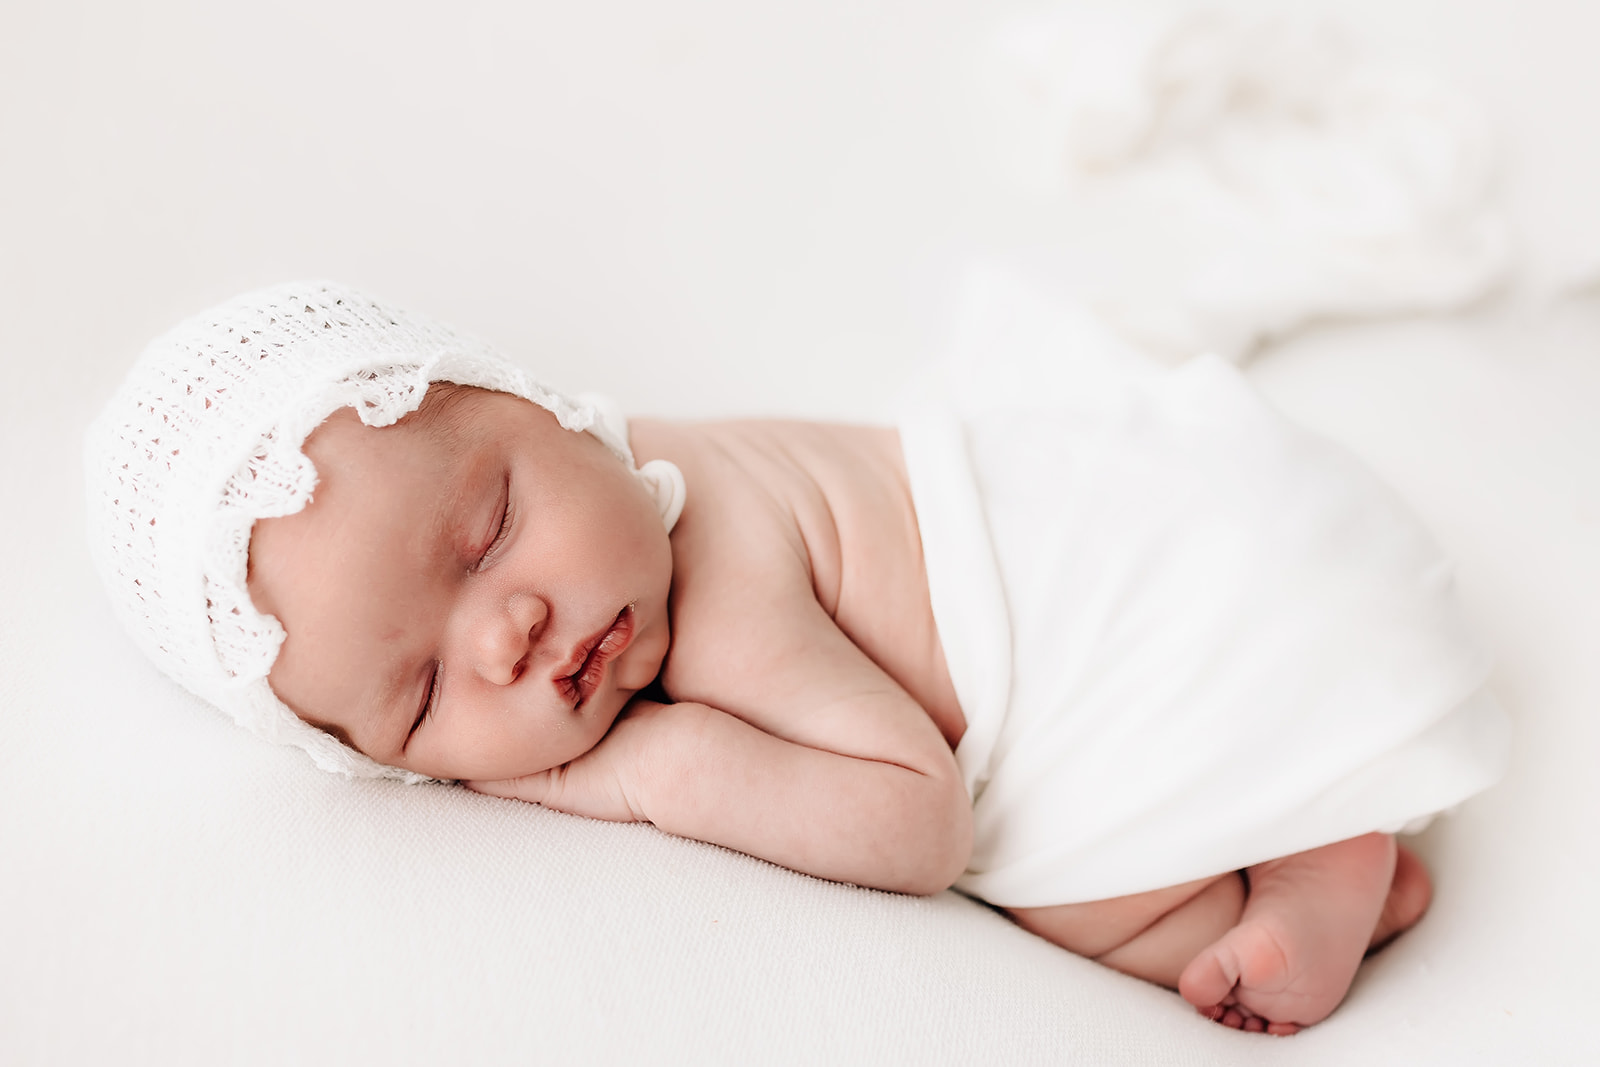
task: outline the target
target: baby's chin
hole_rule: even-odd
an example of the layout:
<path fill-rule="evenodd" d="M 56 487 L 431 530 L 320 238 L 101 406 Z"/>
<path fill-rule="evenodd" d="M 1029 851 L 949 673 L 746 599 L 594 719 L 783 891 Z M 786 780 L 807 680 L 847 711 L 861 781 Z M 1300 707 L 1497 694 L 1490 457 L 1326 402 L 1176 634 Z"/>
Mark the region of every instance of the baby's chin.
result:
<path fill-rule="evenodd" d="M 666 618 L 662 617 L 655 625 L 647 625 L 620 657 L 614 662 L 612 684 L 627 695 L 624 704 L 635 695 L 650 688 L 659 679 L 670 645 L 670 632 Z"/>

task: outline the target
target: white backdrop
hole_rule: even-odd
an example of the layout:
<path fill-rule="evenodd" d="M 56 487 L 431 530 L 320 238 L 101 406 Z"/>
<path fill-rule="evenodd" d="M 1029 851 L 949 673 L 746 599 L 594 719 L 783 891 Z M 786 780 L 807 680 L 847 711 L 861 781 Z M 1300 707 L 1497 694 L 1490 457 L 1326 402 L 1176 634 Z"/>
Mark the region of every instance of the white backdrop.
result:
<path fill-rule="evenodd" d="M 1072 237 L 1060 199 L 1008 185 L 988 154 L 971 72 L 979 42 L 1014 5 L 979 0 L 530 4 L 95 2 L 8 0 L 0 20 L 0 681 L 0 1062 L 816 1061 L 1171 1063 L 1595 1062 L 1600 924 L 1590 903 L 1600 864 L 1600 718 L 1600 291 L 1567 286 L 1600 261 L 1600 142 L 1594 131 L 1600 8 L 1583 0 L 1310 0 L 1383 50 L 1440 71 L 1478 97 L 1502 138 L 1503 192 L 1521 242 L 1513 282 L 1477 309 L 1446 318 L 1318 328 L 1260 360 L 1255 379 L 1293 413 L 1357 448 L 1408 495 L 1458 558 L 1468 607 L 1503 657 L 1496 687 L 1520 723 L 1512 775 L 1421 840 L 1440 885 L 1430 918 L 1369 966 L 1332 1020 L 1288 1042 L 1234 1034 L 1193 1017 L 1175 997 L 1058 952 L 953 893 L 922 901 L 833 886 L 640 827 L 602 826 L 450 790 L 339 781 L 243 735 L 154 674 L 109 621 L 83 549 L 78 440 L 142 342 L 183 316 L 247 287 L 307 275 L 339 278 L 486 336 L 563 387 L 605 389 L 636 413 L 876 417 L 909 369 L 937 344 L 950 272 L 975 253 L 1030 258 Z"/>

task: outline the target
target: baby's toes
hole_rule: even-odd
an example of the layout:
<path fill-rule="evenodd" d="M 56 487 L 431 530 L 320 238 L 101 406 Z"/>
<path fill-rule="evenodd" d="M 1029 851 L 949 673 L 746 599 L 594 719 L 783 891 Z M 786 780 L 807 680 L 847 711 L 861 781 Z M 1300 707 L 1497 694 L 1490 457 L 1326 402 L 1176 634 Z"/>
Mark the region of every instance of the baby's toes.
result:
<path fill-rule="evenodd" d="M 1230 996 L 1239 978 L 1239 960 L 1225 940 L 1199 953 L 1186 967 L 1179 978 L 1178 989 L 1185 1000 L 1203 1011 L 1215 1007 L 1229 1007 Z M 1219 1021 L 1225 1021 L 1216 1015 L 1211 1015 Z"/>

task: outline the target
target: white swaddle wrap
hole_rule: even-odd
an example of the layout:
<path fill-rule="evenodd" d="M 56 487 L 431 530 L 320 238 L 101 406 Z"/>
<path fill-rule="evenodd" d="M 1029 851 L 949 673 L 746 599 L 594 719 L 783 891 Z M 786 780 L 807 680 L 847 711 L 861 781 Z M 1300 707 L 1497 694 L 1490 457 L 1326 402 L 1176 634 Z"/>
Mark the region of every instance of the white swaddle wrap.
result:
<path fill-rule="evenodd" d="M 968 727 L 956 754 L 974 801 L 977 836 L 970 867 L 957 887 L 1001 906 L 1042 906 L 1117 896 L 1184 882 L 1375 830 L 1401 830 L 1496 781 L 1504 767 L 1509 724 L 1483 686 L 1490 664 L 1465 633 L 1448 562 L 1396 497 L 1356 459 L 1272 411 L 1231 365 L 1209 357 L 1168 370 L 1129 354 L 1088 316 L 1024 309 L 1015 300 L 987 318 L 993 337 L 969 335 L 962 354 L 927 375 L 899 421 L 924 545 L 935 614 Z"/>

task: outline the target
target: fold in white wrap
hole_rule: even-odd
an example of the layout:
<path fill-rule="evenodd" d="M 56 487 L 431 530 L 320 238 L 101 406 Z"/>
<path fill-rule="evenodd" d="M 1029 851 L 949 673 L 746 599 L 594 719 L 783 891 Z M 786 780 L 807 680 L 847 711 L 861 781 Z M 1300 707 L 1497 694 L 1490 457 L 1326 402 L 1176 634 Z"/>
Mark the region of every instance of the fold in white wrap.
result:
<path fill-rule="evenodd" d="M 955 754 L 973 799 L 977 836 L 970 866 L 956 887 L 1000 906 L 1041 906 L 1107 898 L 1173 885 L 1372 831 L 1407 829 L 1493 783 L 1504 770 L 1510 726 L 1483 686 L 1490 665 L 1466 632 L 1446 558 L 1394 494 L 1353 457 L 1275 413 L 1230 365 L 1208 356 L 1171 371 L 1129 359 L 1091 323 L 1066 313 L 1054 321 L 1048 371 L 1035 353 L 974 349 L 977 362 L 953 362 L 928 375 L 899 423 L 927 560 L 933 607 L 968 729 Z"/>

